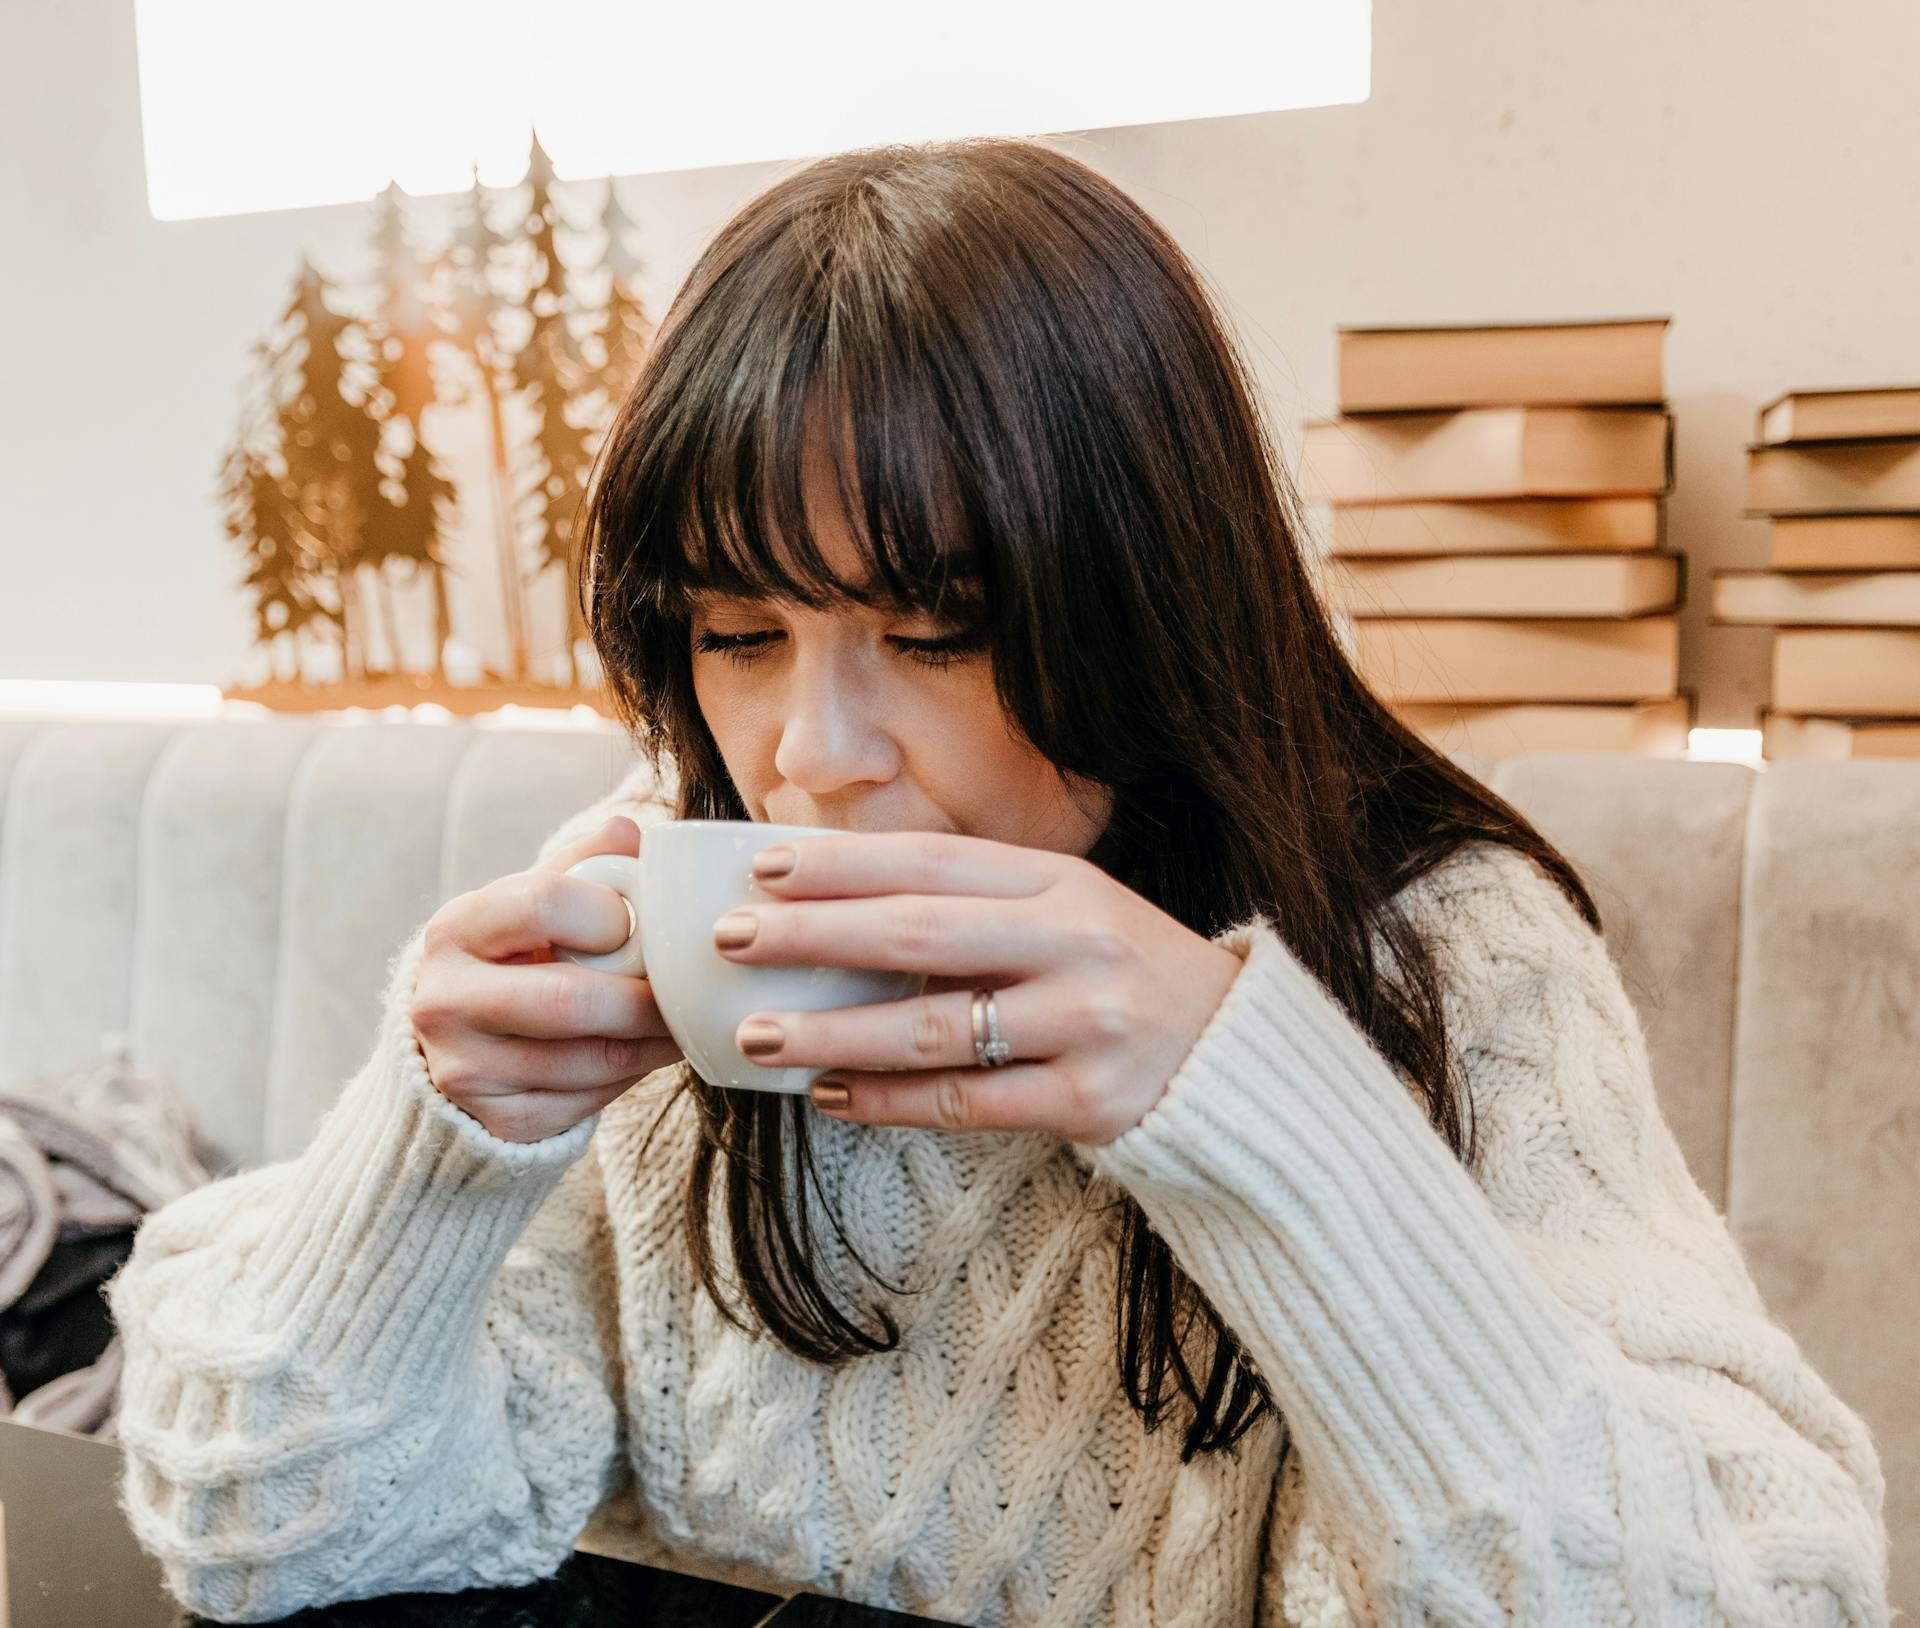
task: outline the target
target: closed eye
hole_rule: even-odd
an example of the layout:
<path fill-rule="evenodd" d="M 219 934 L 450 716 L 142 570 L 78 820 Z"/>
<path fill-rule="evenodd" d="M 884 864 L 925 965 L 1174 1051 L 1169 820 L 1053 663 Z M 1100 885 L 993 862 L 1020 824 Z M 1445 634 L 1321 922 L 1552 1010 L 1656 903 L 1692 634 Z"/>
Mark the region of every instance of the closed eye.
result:
<path fill-rule="evenodd" d="M 978 632 L 963 631 L 933 639 L 920 639 L 889 635 L 886 641 L 910 659 L 927 666 L 942 667 L 985 648 L 985 638 Z M 742 666 L 761 659 L 775 640 L 785 636 L 776 629 L 743 633 L 723 633 L 703 629 L 694 638 L 694 648 L 699 651 L 719 653 Z"/>

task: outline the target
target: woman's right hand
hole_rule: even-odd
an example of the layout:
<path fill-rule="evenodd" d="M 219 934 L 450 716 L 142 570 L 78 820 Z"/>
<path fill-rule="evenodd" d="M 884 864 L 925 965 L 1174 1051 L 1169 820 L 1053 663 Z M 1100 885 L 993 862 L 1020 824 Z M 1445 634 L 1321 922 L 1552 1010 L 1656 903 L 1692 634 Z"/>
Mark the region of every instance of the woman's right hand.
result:
<path fill-rule="evenodd" d="M 620 892 L 564 872 L 593 853 L 639 854 L 640 830 L 630 818 L 617 816 L 532 869 L 508 875 L 447 901 L 428 922 L 409 1013 L 434 1087 L 497 1138 L 525 1144 L 557 1135 L 603 1109 L 642 1077 L 682 1057 L 662 1020 L 647 980 L 589 968 L 552 955 L 553 944 L 594 953 L 616 950 L 628 935 L 629 913 Z"/>

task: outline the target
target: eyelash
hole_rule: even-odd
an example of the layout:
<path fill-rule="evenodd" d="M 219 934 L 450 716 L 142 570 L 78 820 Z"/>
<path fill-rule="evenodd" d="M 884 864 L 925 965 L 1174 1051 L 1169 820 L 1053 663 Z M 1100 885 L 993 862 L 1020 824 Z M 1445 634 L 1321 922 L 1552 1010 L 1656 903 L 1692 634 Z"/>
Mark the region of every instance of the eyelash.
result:
<path fill-rule="evenodd" d="M 922 665 L 935 668 L 945 667 L 984 646 L 984 641 L 974 634 L 960 633 L 933 640 L 915 640 L 894 636 L 889 639 L 908 657 Z M 726 634 L 704 630 L 695 637 L 695 648 L 701 651 L 718 653 L 739 664 L 746 665 L 758 660 L 765 652 L 772 633 Z"/>

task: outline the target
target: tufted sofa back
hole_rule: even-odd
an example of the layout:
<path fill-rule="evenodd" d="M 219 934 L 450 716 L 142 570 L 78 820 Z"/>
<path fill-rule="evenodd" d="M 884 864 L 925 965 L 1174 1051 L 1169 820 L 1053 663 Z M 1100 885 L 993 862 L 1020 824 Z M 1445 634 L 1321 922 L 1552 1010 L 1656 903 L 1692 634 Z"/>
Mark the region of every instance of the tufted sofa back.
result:
<path fill-rule="evenodd" d="M 168 1072 L 194 1107 L 226 1170 L 292 1157 L 371 1047 L 387 957 L 445 899 L 530 864 L 541 839 L 567 815 L 609 792 L 636 761 L 622 734 L 278 718 L 167 724 L 0 719 L 0 1090 L 66 1070 L 122 1035 L 135 1061 Z M 1888 1476 L 1895 1604 L 1920 1614 L 1920 762 L 1737 765 L 1594 756 L 1510 758 L 1484 772 L 1582 871 L 1603 913 L 1609 946 L 1646 1027 L 1661 1106 L 1702 1188 L 1727 1217 L 1770 1307 L 1832 1384 L 1873 1426 Z"/>

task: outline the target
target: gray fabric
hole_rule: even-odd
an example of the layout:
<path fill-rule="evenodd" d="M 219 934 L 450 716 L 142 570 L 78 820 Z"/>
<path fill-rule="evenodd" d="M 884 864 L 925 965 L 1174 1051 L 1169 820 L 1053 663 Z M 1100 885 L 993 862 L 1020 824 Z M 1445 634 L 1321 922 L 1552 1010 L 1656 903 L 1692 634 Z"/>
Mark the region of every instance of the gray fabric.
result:
<path fill-rule="evenodd" d="M 103 1440 L 116 1440 L 115 1416 L 123 1358 L 122 1342 L 116 1336 L 96 1361 L 42 1384 L 11 1408 L 11 1417 L 19 1423 L 91 1436 Z"/>
<path fill-rule="evenodd" d="M 23 1093 L 0 1093 L 0 1120 L 24 1137 L 49 1164 L 60 1208 L 60 1240 L 114 1230 L 208 1180 L 189 1106 L 169 1079 L 133 1065 L 123 1039 L 116 1038 L 103 1055 L 55 1079 L 36 1081 Z"/>
<path fill-rule="evenodd" d="M 1520 756 L 1502 761 L 1488 781 L 1572 861 L 1600 910 L 1607 943 L 1644 1026 L 1657 1095 L 1696 1181 L 1718 1210 L 1726 1207 L 1728 1102 L 1732 1084 L 1737 945 L 1748 806 L 1758 774 L 1743 765 L 1593 754 Z"/>
<path fill-rule="evenodd" d="M 1920 762 L 1862 760 L 1776 763 L 1760 781 L 1750 822 L 1730 1138 L 1730 1223 L 1772 1312 L 1794 1335 L 1824 1378 L 1874 1427 L 1887 1477 L 1893 1603 L 1920 1614 L 1920 1281 Z"/>
<path fill-rule="evenodd" d="M 9 1121 L 0 1120 L 0 1310 L 12 1305 L 28 1287 L 56 1241 L 60 1213 L 59 1198 L 48 1161 L 23 1130 Z"/>
<path fill-rule="evenodd" d="M 46 1264 L 56 1244 L 118 1232 L 209 1179 L 194 1135 L 191 1110 L 169 1080 L 133 1065 L 117 1036 L 105 1053 L 58 1077 L 35 1080 L 25 1092 L 0 1095 L 0 1313 L 15 1305 Z M 117 1395 L 121 1356 L 117 1335 L 96 1361 L 48 1380 L 17 1401 L 0 1376 L 0 1409 L 18 1420 L 87 1434 L 108 1433 Z"/>

